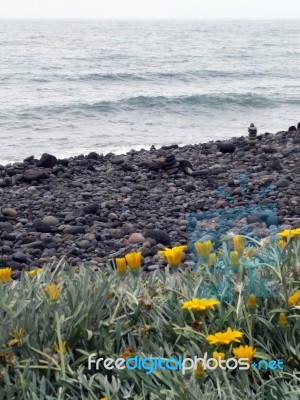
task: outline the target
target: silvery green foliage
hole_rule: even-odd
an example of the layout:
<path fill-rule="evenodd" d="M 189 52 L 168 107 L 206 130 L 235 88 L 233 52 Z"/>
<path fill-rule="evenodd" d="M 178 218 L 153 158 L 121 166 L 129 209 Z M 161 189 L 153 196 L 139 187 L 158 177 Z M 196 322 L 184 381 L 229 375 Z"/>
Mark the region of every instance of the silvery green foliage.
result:
<path fill-rule="evenodd" d="M 207 312 L 205 319 L 181 309 L 182 302 L 198 295 L 202 288 L 219 284 L 218 275 L 203 267 L 191 272 L 187 270 L 173 273 L 168 269 L 147 274 L 118 276 L 109 265 L 97 272 L 85 266 L 78 271 L 68 267 L 63 261 L 55 266 L 46 266 L 42 273 L 31 279 L 25 272 L 19 281 L 0 285 L 0 329 L 1 347 L 0 388 L 1 400 L 99 400 L 102 396 L 111 399 L 162 400 L 279 399 L 299 400 L 300 384 L 299 368 L 300 354 L 299 342 L 300 314 L 297 308 L 287 307 L 287 297 L 299 284 L 299 278 L 291 273 L 291 267 L 299 264 L 299 241 L 294 241 L 282 253 L 275 244 L 261 246 L 256 242 L 254 254 L 245 262 L 243 275 L 238 271 L 231 271 L 232 295 L 227 302 L 224 295 L 221 305 Z M 257 350 L 257 359 L 283 359 L 285 371 L 237 371 L 224 373 L 220 370 L 207 372 L 205 377 L 199 381 L 191 374 L 182 375 L 179 371 L 156 371 L 147 376 L 144 371 L 116 370 L 88 370 L 87 363 L 89 354 L 96 352 L 99 357 L 119 358 L 125 348 L 131 347 L 133 353 L 141 357 L 201 356 L 206 350 L 210 355 L 214 349 L 209 346 L 205 339 L 206 334 L 224 330 L 229 326 L 244 332 L 243 344 L 252 343 Z M 246 307 L 249 286 L 254 289 L 262 279 L 276 283 L 276 290 L 273 296 L 257 297 L 258 309 L 252 315 Z M 58 302 L 50 303 L 43 287 L 54 280 L 61 286 Z M 25 329 L 25 334 L 21 342 L 11 347 L 7 346 L 11 331 L 21 327 Z M 287 312 L 289 327 L 284 330 L 277 325 L 278 312 Z M 57 354 L 53 348 L 53 342 L 66 341 L 67 355 Z M 4 352 L 13 352 L 12 366 L 6 366 Z M 227 258 L 223 252 L 223 260 L 217 260 L 220 265 Z M 197 328 L 193 322 L 195 317 L 199 322 Z"/>

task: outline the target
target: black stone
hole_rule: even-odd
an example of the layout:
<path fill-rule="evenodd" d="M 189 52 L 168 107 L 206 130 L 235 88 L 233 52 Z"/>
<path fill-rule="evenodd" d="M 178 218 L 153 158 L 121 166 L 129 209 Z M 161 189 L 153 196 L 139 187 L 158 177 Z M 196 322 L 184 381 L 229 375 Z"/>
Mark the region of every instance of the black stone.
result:
<path fill-rule="evenodd" d="M 48 233 L 49 233 L 53 232 L 53 228 L 51 226 L 39 219 L 36 219 L 33 221 L 33 225 L 37 232 Z"/>
<path fill-rule="evenodd" d="M 174 145 L 170 145 L 162 146 L 162 149 L 165 150 L 177 149 L 179 147 L 178 144 L 172 144 Z"/>
<path fill-rule="evenodd" d="M 196 188 L 193 184 L 189 184 L 185 186 L 184 185 L 184 189 L 186 192 L 190 192 L 196 189 Z"/>
<path fill-rule="evenodd" d="M 207 176 L 209 172 L 207 171 L 209 170 L 199 170 L 197 171 L 193 171 L 191 172 L 191 176 L 196 176 L 194 177 L 201 176 Z"/>
<path fill-rule="evenodd" d="M 95 152 L 91 152 L 87 155 L 87 159 L 94 160 L 99 160 L 101 158 L 99 154 Z"/>
<path fill-rule="evenodd" d="M 148 166 L 149 170 L 154 171 L 158 171 L 163 168 L 164 163 L 158 160 L 157 161 L 153 161 L 148 164 Z"/>
<path fill-rule="evenodd" d="M 50 154 L 46 153 L 44 153 L 39 161 L 38 161 L 37 165 L 38 167 L 53 168 L 56 164 L 57 166 L 57 158 L 54 156 Z"/>
<path fill-rule="evenodd" d="M 28 157 L 23 160 L 25 162 L 29 162 L 33 160 L 34 159 L 34 155 L 32 155 Z"/>
<path fill-rule="evenodd" d="M 67 166 L 68 166 L 69 162 L 69 160 L 67 159 L 58 159 L 57 161 L 58 165 Z"/>
<path fill-rule="evenodd" d="M 164 231 L 158 230 L 153 229 L 155 230 L 150 229 L 150 230 L 145 231 L 144 236 L 146 238 L 151 238 L 155 240 L 157 241 L 155 242 L 165 245 L 170 245 L 171 240 L 168 234 L 167 235 Z"/>
<path fill-rule="evenodd" d="M 288 130 L 289 132 L 294 131 L 296 131 L 296 127 L 294 126 L 290 126 Z"/>
<path fill-rule="evenodd" d="M 279 159 L 275 158 L 273 158 L 270 162 L 270 164 L 269 165 L 272 170 L 281 171 L 283 168 L 281 163 Z"/>
<path fill-rule="evenodd" d="M 97 203 L 92 203 L 88 205 L 84 207 L 83 206 L 83 210 L 85 214 L 94 214 L 98 211 L 99 207 L 99 204 Z"/>
<path fill-rule="evenodd" d="M 19 252 L 17 253 L 15 253 L 12 255 L 12 259 L 17 262 L 22 263 L 23 263 L 27 264 L 29 261 L 28 257 L 23 253 Z"/>
<path fill-rule="evenodd" d="M 236 147 L 233 143 L 220 143 L 218 146 L 220 152 L 224 153 L 222 154 L 229 153 L 233 153 L 235 151 Z"/>

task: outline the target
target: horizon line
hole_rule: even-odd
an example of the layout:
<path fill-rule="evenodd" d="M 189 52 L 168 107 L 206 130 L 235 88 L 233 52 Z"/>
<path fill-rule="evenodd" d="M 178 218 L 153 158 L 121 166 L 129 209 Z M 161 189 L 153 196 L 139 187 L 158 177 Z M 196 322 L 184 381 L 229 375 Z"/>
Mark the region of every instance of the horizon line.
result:
<path fill-rule="evenodd" d="M 0 21 L 7 20 L 62 20 L 95 21 L 195 21 L 216 20 L 237 21 L 235 20 L 248 21 L 299 21 L 300 17 L 250 17 L 252 18 L 246 17 L 181 17 L 183 18 L 175 17 L 0 17 Z"/>

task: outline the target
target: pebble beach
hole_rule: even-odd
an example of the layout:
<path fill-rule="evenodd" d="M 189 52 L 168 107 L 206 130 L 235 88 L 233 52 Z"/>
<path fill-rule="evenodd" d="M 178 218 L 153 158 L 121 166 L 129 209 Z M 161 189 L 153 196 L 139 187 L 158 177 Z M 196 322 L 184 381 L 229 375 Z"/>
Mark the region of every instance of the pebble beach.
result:
<path fill-rule="evenodd" d="M 18 278 L 22 269 L 29 270 L 64 258 L 72 266 L 88 265 L 96 269 L 101 267 L 107 260 L 120 256 L 132 250 L 141 250 L 143 257 L 143 268 L 148 271 L 164 267 L 164 263 L 156 253 L 164 247 L 188 243 L 186 214 L 214 209 L 225 209 L 232 206 L 231 201 L 220 196 L 217 190 L 221 185 L 235 201 L 235 205 L 272 202 L 276 205 L 279 229 L 300 226 L 300 178 L 300 128 L 299 124 L 276 134 L 264 133 L 251 142 L 246 136 L 236 137 L 226 141 L 213 141 L 201 144 L 181 146 L 173 145 L 137 151 L 133 150 L 123 155 L 108 154 L 104 156 L 95 152 L 66 159 L 58 159 L 53 155 L 46 153 L 39 159 L 29 156 L 22 162 L 0 166 L 0 267 L 11 266 L 14 278 Z M 245 199 L 241 198 L 239 177 L 241 173 L 247 174 L 248 181 Z M 270 185 L 266 196 L 255 198 L 265 185 Z M 250 216 L 242 222 L 249 225 L 257 223 Z M 189 266 L 191 262 L 187 257 L 184 266 Z"/>

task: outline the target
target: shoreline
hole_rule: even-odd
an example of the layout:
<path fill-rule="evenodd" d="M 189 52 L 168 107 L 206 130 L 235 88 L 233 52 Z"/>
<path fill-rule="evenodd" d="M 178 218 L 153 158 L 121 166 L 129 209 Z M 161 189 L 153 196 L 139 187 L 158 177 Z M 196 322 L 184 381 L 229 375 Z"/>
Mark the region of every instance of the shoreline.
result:
<path fill-rule="evenodd" d="M 129 251 L 139 249 L 143 253 L 145 270 L 163 269 L 163 263 L 156 254 L 159 249 L 188 242 L 186 214 L 232 207 L 232 198 L 238 206 L 244 204 L 263 204 L 267 201 L 275 203 L 280 228 L 300 226 L 299 183 L 300 164 L 299 160 L 300 146 L 300 130 L 259 135 L 255 144 L 249 144 L 247 138 L 242 136 L 230 139 L 183 146 L 171 145 L 158 149 L 133 151 L 120 155 L 114 154 L 100 155 L 94 152 L 60 160 L 51 155 L 45 155 L 39 160 L 29 157 L 22 162 L 0 166 L 0 266 L 11 266 L 14 276 L 18 277 L 22 269 L 28 269 L 64 258 L 72 265 L 88 264 L 96 268 L 101 267 L 105 260 L 120 256 Z M 239 177 L 241 173 L 247 174 L 248 183 L 244 202 L 242 198 Z M 270 185 L 268 193 L 255 201 L 255 198 L 266 185 Z M 257 222 L 250 217 L 241 222 L 252 227 Z M 224 188 L 231 198 L 223 198 L 218 191 L 220 187 Z M 258 227 L 263 237 L 268 224 Z M 186 258 L 185 265 L 190 266 L 192 261 Z"/>

